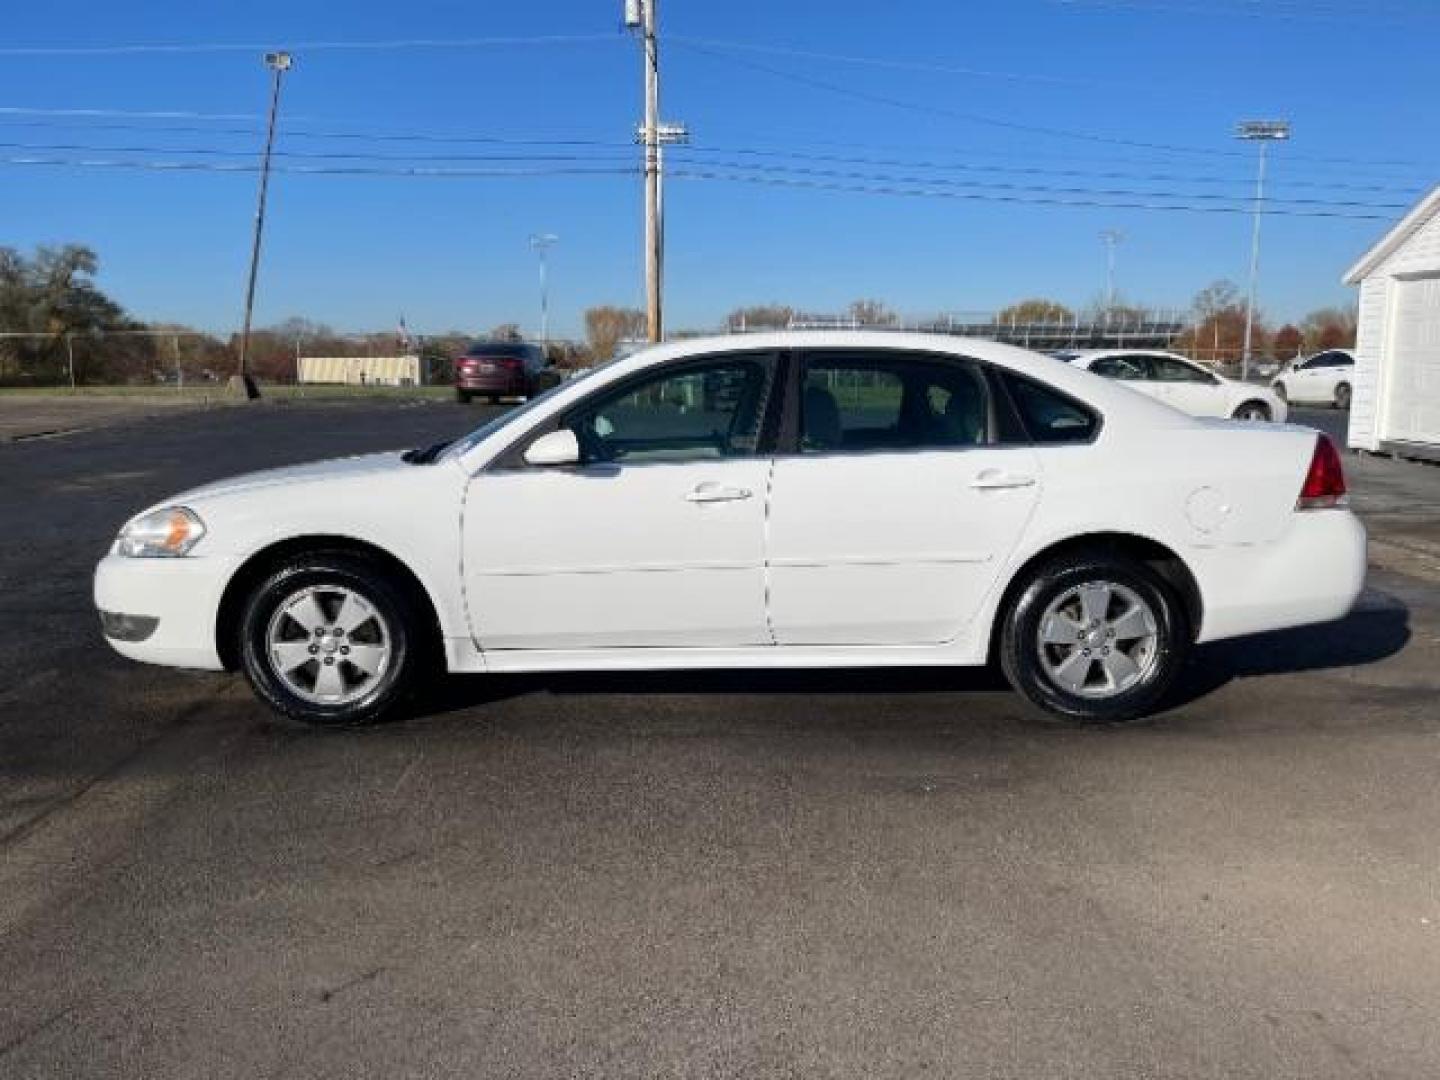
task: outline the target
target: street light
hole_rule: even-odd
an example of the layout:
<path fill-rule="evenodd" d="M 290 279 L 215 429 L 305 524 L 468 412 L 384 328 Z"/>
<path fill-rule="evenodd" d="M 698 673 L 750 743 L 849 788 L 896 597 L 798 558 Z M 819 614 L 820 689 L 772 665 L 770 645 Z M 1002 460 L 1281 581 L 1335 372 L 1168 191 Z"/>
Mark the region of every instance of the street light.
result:
<path fill-rule="evenodd" d="M 272 151 L 283 75 L 293 66 L 293 57 L 289 52 L 278 51 L 264 54 L 264 64 L 273 73 L 271 98 L 266 139 L 261 166 L 257 207 L 246 295 L 239 359 L 239 374 L 247 399 L 254 400 L 260 396 L 258 388 L 249 370 L 248 357 L 254 296 L 262 239 Z"/>
<path fill-rule="evenodd" d="M 559 236 L 549 233 L 531 234 L 529 238 L 529 246 L 538 253 L 539 261 L 540 302 L 541 318 L 541 336 L 542 348 L 548 348 L 548 298 L 547 275 L 547 253 L 549 248 L 558 242 Z"/>
<path fill-rule="evenodd" d="M 1252 354 L 1254 316 L 1258 285 L 1261 225 L 1264 209 L 1264 189 L 1269 142 L 1288 141 L 1292 135 L 1289 121 L 1243 121 L 1236 126 L 1236 138 L 1259 143 L 1259 156 L 1252 236 L 1252 246 L 1249 285 L 1242 359 L 1242 379 L 1248 378 Z"/>
<path fill-rule="evenodd" d="M 1107 327 L 1116 302 L 1115 283 L 1116 246 L 1124 239 L 1124 234 L 1118 230 L 1108 229 L 1102 231 L 1099 235 L 1107 250 L 1106 307 L 1106 321 Z"/>

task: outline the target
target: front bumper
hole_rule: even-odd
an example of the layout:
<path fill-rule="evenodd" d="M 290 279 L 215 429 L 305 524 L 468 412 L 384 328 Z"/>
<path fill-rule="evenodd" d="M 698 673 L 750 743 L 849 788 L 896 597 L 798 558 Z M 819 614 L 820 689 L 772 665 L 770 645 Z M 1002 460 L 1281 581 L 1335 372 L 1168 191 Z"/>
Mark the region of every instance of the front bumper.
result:
<path fill-rule="evenodd" d="M 1367 536 L 1361 521 L 1347 510 L 1296 511 L 1286 532 L 1276 543 L 1246 547 L 1243 558 L 1237 558 L 1234 547 L 1206 549 L 1193 553 L 1191 561 L 1203 596 L 1204 612 L 1199 641 L 1203 642 L 1336 620 L 1348 614 L 1363 591 L 1367 562 Z"/>
<path fill-rule="evenodd" d="M 242 560 L 224 557 L 128 558 L 110 554 L 96 567 L 93 590 L 95 605 L 100 612 L 107 642 L 120 654 L 139 661 L 170 666 L 215 670 L 224 668 L 216 648 L 216 619 L 224 588 Z"/>

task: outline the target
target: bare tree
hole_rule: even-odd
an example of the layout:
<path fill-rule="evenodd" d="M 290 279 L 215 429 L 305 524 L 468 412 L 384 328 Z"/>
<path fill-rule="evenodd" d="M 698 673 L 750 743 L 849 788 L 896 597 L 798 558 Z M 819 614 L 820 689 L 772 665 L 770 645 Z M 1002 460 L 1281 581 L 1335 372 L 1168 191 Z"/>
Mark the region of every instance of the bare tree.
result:
<path fill-rule="evenodd" d="M 764 329 L 783 329 L 789 326 L 796 313 L 792 307 L 776 303 L 738 307 L 727 316 L 726 326 L 733 331 Z"/>
<path fill-rule="evenodd" d="M 586 333 L 594 358 L 599 362 L 606 361 L 614 355 L 617 346 L 622 340 L 639 337 L 646 329 L 646 315 L 642 310 L 609 305 L 602 305 L 588 308 L 584 314 Z"/>
<path fill-rule="evenodd" d="M 863 298 L 851 302 L 847 310 L 848 317 L 862 326 L 892 326 L 898 321 L 897 316 L 883 301 L 873 299 Z"/>
<path fill-rule="evenodd" d="M 1057 301 L 1041 298 L 1029 298 L 1013 304 L 999 312 L 996 317 L 997 321 L 1004 323 L 1042 323 L 1071 322 L 1075 316 L 1072 310 Z"/>

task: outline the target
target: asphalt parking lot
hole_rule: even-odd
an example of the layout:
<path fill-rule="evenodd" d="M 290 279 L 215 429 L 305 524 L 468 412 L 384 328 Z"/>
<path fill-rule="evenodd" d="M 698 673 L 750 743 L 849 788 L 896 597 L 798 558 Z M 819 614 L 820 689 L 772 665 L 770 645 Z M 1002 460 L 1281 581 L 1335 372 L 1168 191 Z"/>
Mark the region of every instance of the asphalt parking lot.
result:
<path fill-rule="evenodd" d="M 244 470 L 446 438 L 477 422 L 484 410 L 438 403 L 289 405 L 173 413 L 0 448 L 0 777 L 0 1075 L 8 1077 L 505 1076 L 1434 1077 L 1440 1069 L 1440 468 L 1347 457 L 1357 504 L 1376 540 L 1370 590 L 1344 622 L 1200 649 L 1173 709 L 1150 723 L 1087 731 L 1034 720 L 991 673 L 877 672 L 564 676 L 452 680 L 418 719 L 368 732 L 315 734 L 276 723 L 237 678 L 145 668 L 117 658 L 101 641 L 89 598 L 91 567 L 129 512 L 182 488 Z"/>

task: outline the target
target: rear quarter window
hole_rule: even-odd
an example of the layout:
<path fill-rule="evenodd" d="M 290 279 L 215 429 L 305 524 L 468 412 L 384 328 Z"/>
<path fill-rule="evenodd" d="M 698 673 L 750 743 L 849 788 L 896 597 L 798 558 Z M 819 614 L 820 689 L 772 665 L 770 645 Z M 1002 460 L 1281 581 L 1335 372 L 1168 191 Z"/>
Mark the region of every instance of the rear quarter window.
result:
<path fill-rule="evenodd" d="M 1100 417 L 1094 410 L 1054 388 L 1011 372 L 1002 372 L 1001 377 L 1029 440 L 1036 444 L 1087 443 L 1097 435 L 1100 427 Z"/>

